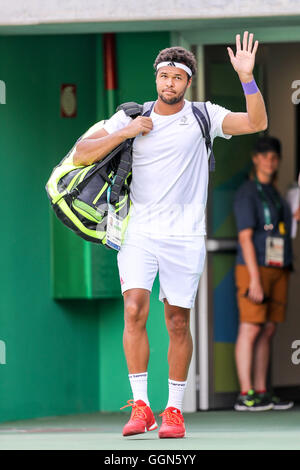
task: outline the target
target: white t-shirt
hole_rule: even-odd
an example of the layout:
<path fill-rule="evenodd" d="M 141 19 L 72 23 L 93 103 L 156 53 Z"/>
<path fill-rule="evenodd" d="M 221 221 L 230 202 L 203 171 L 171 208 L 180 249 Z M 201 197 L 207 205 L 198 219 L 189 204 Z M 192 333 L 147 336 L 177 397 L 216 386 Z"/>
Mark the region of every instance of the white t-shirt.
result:
<path fill-rule="evenodd" d="M 184 107 L 180 112 L 170 115 L 160 115 L 152 111 L 150 116 L 153 122 L 153 128 L 147 136 L 138 135 L 134 140 L 133 147 L 132 178 L 130 189 L 130 196 L 132 204 L 128 228 L 136 233 L 149 234 L 160 237 L 179 236 L 202 236 L 206 234 L 205 221 L 205 210 L 207 198 L 208 174 L 208 158 L 205 141 L 198 123 L 193 113 L 190 101 L 185 100 Z M 222 123 L 225 116 L 231 111 L 207 100 L 206 104 L 211 122 L 211 129 L 210 133 L 212 142 L 215 137 L 231 138 L 231 135 L 225 135 L 222 130 Z M 116 113 L 105 123 L 104 128 L 108 133 L 112 133 L 124 127 L 132 121 L 122 109 Z"/>

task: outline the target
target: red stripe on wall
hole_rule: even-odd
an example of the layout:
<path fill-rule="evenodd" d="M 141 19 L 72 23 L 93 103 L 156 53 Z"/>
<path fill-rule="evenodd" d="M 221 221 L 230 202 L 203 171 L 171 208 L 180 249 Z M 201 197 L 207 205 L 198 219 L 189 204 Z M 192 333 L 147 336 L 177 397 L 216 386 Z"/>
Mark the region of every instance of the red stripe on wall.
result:
<path fill-rule="evenodd" d="M 115 90 L 117 87 L 116 64 L 116 42 L 114 33 L 105 33 L 104 36 L 104 59 L 105 81 L 105 90 Z"/>

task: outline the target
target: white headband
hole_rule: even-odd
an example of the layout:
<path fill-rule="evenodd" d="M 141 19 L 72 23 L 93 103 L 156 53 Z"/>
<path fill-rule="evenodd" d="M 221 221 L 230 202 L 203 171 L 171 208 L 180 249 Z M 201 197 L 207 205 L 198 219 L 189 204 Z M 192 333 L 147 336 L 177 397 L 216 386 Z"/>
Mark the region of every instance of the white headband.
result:
<path fill-rule="evenodd" d="M 185 71 L 190 77 L 192 76 L 192 72 L 191 69 L 184 64 L 176 62 L 170 61 L 171 62 L 164 61 L 166 62 L 161 62 L 157 65 L 156 70 L 159 70 L 161 67 L 170 66 L 176 67 L 181 69 Z"/>

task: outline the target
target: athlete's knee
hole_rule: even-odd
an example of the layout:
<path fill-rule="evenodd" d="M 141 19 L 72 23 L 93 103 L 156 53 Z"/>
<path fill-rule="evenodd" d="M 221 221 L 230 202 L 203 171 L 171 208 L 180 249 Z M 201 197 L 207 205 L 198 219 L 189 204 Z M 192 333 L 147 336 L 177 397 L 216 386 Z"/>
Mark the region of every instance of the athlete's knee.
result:
<path fill-rule="evenodd" d="M 146 326 L 147 318 L 148 314 L 147 310 L 147 306 L 140 303 L 133 299 L 130 299 L 125 302 L 124 307 L 124 312 L 125 330 L 133 332 L 140 329 L 144 329 Z"/>
<path fill-rule="evenodd" d="M 170 335 L 171 336 L 180 337 L 185 336 L 190 333 L 190 327 L 188 314 L 184 313 L 177 312 L 167 318 L 167 328 Z"/>

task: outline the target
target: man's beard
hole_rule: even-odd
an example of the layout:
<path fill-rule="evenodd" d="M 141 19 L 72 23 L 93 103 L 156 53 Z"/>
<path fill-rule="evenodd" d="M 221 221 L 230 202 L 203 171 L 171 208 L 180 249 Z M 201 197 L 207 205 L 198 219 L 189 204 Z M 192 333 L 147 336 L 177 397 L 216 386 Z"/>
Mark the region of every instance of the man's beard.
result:
<path fill-rule="evenodd" d="M 159 96 L 161 100 L 165 103 L 170 105 L 175 104 L 179 102 L 183 99 L 186 89 L 185 87 L 185 89 L 180 95 L 176 96 L 173 97 L 168 99 L 163 96 L 163 94 L 160 94 Z"/>

